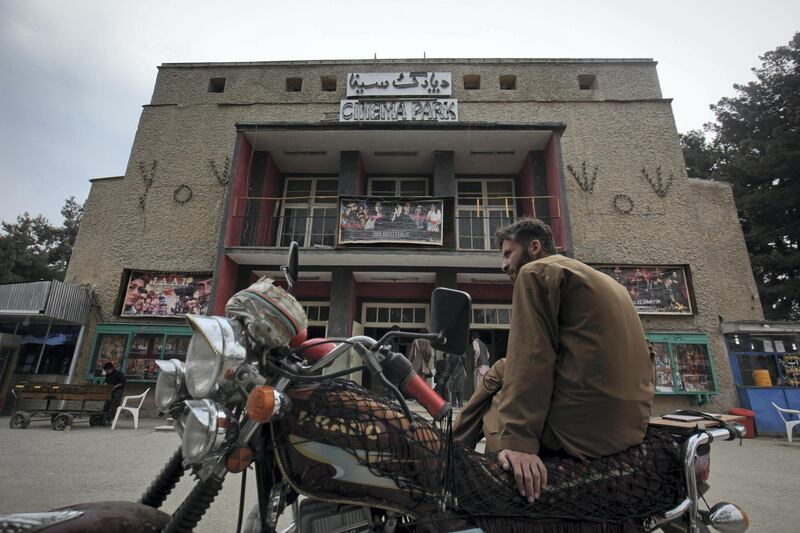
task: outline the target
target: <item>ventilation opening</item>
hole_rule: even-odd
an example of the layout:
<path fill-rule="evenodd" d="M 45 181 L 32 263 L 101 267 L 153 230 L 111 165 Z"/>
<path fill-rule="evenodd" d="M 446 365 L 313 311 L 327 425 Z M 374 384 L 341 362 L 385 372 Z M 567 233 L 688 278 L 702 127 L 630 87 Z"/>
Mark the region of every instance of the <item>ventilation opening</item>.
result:
<path fill-rule="evenodd" d="M 334 76 L 321 76 L 321 87 L 322 91 L 329 92 L 335 92 L 337 88 L 337 78 Z"/>
<path fill-rule="evenodd" d="M 472 75 L 465 75 L 463 78 L 463 85 L 465 90 L 480 90 L 480 75 L 470 74 Z"/>
<path fill-rule="evenodd" d="M 516 75 L 503 75 L 499 77 L 500 87 L 501 90 L 516 90 L 516 84 L 517 80 Z"/>
<path fill-rule="evenodd" d="M 580 90 L 594 90 L 597 88 L 596 83 L 596 79 L 595 75 L 583 74 L 578 76 L 578 81 Z"/>
<path fill-rule="evenodd" d="M 209 80 L 208 91 L 210 93 L 223 93 L 225 89 L 226 83 L 226 78 L 212 78 Z"/>
<path fill-rule="evenodd" d="M 302 89 L 302 78 L 296 77 L 286 78 L 286 92 L 300 92 Z"/>

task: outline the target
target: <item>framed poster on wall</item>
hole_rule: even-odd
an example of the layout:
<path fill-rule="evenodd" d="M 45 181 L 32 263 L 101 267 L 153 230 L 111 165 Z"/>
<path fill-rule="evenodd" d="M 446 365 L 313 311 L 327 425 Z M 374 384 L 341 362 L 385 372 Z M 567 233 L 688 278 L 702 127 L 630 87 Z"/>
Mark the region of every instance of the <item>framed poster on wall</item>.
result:
<path fill-rule="evenodd" d="M 439 199 L 424 198 L 400 198 L 349 197 L 341 199 L 339 221 L 339 244 L 396 243 L 437 245 L 442 246 L 443 201 Z"/>
<path fill-rule="evenodd" d="M 137 271 L 129 271 L 127 278 L 127 285 L 122 297 L 121 317 L 182 317 L 188 314 L 206 314 L 212 287 L 212 273 L 172 273 Z"/>
<path fill-rule="evenodd" d="M 694 311 L 692 302 L 693 300 L 686 266 L 648 265 L 592 265 L 598 270 L 610 276 L 626 288 L 639 314 L 691 315 Z"/>

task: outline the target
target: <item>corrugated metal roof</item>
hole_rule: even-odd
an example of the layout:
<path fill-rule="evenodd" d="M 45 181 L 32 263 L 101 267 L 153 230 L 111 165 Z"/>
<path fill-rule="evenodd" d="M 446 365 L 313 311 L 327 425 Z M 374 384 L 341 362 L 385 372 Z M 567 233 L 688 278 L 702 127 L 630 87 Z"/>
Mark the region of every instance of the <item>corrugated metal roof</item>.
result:
<path fill-rule="evenodd" d="M 0 315 L 11 316 L 22 316 L 37 315 L 47 318 L 55 319 L 76 324 L 85 324 L 89 317 L 90 301 L 88 291 L 83 287 L 67 284 L 56 280 L 46 281 L 0 285 Z"/>

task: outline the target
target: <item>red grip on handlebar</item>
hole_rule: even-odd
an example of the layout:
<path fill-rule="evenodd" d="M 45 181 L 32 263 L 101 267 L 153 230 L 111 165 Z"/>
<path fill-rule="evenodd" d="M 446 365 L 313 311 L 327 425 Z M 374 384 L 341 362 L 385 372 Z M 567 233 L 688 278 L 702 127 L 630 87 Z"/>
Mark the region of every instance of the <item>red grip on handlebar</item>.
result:
<path fill-rule="evenodd" d="M 413 377 L 406 383 L 403 389 L 406 393 L 413 397 L 433 416 L 434 420 L 438 420 L 445 416 L 450 410 L 450 405 L 437 393 L 432 389 L 422 377 L 415 373 Z"/>

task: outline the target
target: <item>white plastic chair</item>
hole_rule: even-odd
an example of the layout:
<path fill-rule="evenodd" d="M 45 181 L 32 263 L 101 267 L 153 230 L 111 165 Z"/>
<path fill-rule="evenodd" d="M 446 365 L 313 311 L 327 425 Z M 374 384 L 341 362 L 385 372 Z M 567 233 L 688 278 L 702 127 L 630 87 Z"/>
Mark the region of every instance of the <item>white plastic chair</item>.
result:
<path fill-rule="evenodd" d="M 150 389 L 148 388 L 144 393 L 134 396 L 125 396 L 122 401 L 121 404 L 117 409 L 112 425 L 111 430 L 114 430 L 121 412 L 123 410 L 129 411 L 132 414 L 134 422 L 134 429 L 138 429 L 138 425 L 139 411 L 143 403 L 146 396 Z M 135 404 L 138 400 L 138 405 L 135 407 L 129 407 L 127 403 Z"/>
<path fill-rule="evenodd" d="M 794 426 L 800 425 L 800 410 L 789 409 L 781 408 L 773 402 L 771 402 L 772 404 L 779 413 L 779 415 L 784 422 L 786 427 L 788 442 L 792 443 L 792 433 Z M 797 419 L 792 419 L 793 415 L 797 417 Z M 789 417 L 783 415 L 785 414 Z"/>

